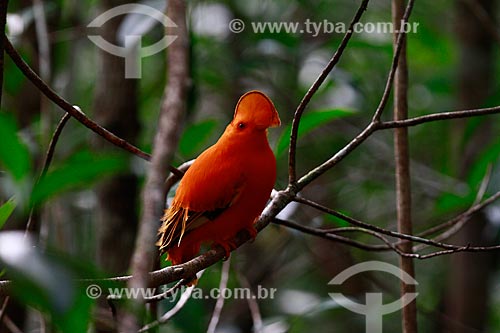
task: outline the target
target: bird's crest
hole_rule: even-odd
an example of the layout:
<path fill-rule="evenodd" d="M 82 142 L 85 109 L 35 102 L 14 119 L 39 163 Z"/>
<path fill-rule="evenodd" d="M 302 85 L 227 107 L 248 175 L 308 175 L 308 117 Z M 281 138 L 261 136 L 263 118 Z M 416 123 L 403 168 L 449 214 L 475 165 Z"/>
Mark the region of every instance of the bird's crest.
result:
<path fill-rule="evenodd" d="M 280 119 L 275 107 L 271 100 L 264 93 L 254 90 L 243 95 L 239 100 L 236 106 L 233 122 L 237 123 L 242 122 L 252 122 L 257 128 L 266 129 L 270 127 L 276 127 L 280 125 Z"/>

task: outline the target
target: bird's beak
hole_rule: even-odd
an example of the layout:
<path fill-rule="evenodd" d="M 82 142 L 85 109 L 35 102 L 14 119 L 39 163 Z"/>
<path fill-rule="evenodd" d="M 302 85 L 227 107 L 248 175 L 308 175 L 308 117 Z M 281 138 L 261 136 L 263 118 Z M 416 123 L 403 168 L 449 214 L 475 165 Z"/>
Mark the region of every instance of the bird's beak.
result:
<path fill-rule="evenodd" d="M 269 127 L 279 127 L 281 125 L 281 121 L 278 114 L 276 110 L 274 110 L 272 119 L 271 123 Z"/>

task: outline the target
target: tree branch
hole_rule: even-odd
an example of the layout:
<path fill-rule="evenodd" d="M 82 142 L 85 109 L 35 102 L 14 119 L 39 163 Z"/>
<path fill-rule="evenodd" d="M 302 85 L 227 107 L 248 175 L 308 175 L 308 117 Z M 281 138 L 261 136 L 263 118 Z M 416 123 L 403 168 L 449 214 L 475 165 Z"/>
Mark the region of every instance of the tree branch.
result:
<path fill-rule="evenodd" d="M 263 325 L 262 318 L 257 300 L 257 298 L 251 289 L 251 286 L 247 278 L 238 270 L 236 270 L 237 275 L 239 282 L 242 287 L 247 289 L 251 291 L 252 295 L 253 296 L 246 298 L 251 315 L 253 324 L 253 333 L 262 333 L 263 329 Z"/>
<path fill-rule="evenodd" d="M 151 156 L 138 148 L 99 125 L 85 115 L 82 111 L 77 109 L 54 91 L 37 75 L 21 57 L 19 53 L 15 49 L 6 36 L 4 34 L 3 39 L 6 52 L 16 65 L 29 80 L 48 98 L 82 124 L 109 142 L 141 158 L 149 161 Z M 171 166 L 167 168 L 172 172 L 182 177 L 183 173 Z"/>
<path fill-rule="evenodd" d="M 374 122 L 379 122 L 382 114 L 389 99 L 389 97 L 395 78 L 400 61 L 401 55 L 406 55 L 406 33 L 398 33 L 396 37 L 394 48 L 392 63 L 381 100 L 377 108 L 373 117 Z M 403 22 L 408 22 L 410 16 L 414 5 L 414 0 L 410 0 L 406 8 L 403 16 L 395 25 L 397 28 Z"/>
<path fill-rule="evenodd" d="M 49 146 L 46 153 L 42 169 L 37 181 L 37 184 L 43 178 L 44 178 L 49 168 L 52 161 L 56 146 L 63 129 L 67 122 L 71 117 L 67 111 L 61 119 L 58 124 L 55 130 L 49 143 Z M 33 217 L 35 209 L 33 206 L 30 210 L 27 225 L 26 223 L 25 234 L 27 234 L 34 229 Z"/>
<path fill-rule="evenodd" d="M 301 197 L 294 197 L 286 191 L 278 191 L 256 223 L 256 228 L 260 233 L 289 202 L 292 198 L 296 201 L 337 217 L 349 223 L 361 227 L 351 231 L 358 231 L 373 235 L 370 230 L 380 234 L 424 244 L 444 249 L 444 251 L 439 251 L 428 254 L 410 254 L 417 259 L 425 259 L 460 252 L 483 252 L 500 250 L 500 245 L 486 247 L 476 246 L 460 246 L 436 242 L 421 237 L 402 234 L 375 226 L 355 219 Z M 179 265 L 166 267 L 162 269 L 150 272 L 148 276 L 148 287 L 157 287 L 183 279 L 192 277 L 198 272 L 220 261 L 225 256 L 225 251 L 222 247 L 218 246 L 185 263 Z M 292 223 L 287 225 L 300 231 L 332 240 L 332 237 L 323 237 L 325 232 L 334 233 L 334 229 L 319 230 L 301 225 Z M 110 282 L 125 283 L 130 282 L 132 275 L 121 276 L 101 279 L 85 279 L 79 281 L 82 283 L 106 283 Z M 233 239 L 235 250 L 252 238 L 246 231 L 240 231 Z M 0 284 L 0 296 L 9 295 L 9 288 L 12 282 L 4 279 Z M 478 206 L 482 208 L 500 198 L 500 191 L 477 206 L 473 211 L 479 210 Z M 380 251 L 389 250 L 387 246 L 362 244 L 361 250 L 368 245 L 368 251 Z M 276 223 L 285 225 L 280 220 Z M 370 247 L 375 246 L 375 250 Z"/>
<path fill-rule="evenodd" d="M 2 104 L 3 87 L 4 71 L 4 55 L 5 43 L 2 39 L 2 41 L 0 41 L 0 108 Z M 3 0 L 1 1 L 0 2 L 0 28 L 3 34 L 7 33 L 6 32 L 6 23 L 8 4 L 8 0 Z"/>
<path fill-rule="evenodd" d="M 389 230 L 369 224 L 345 215 L 341 213 L 312 201 L 309 200 L 302 197 L 295 197 L 293 200 L 297 202 L 302 203 L 323 212 L 339 218 L 353 225 L 382 234 L 401 239 L 429 245 L 432 246 L 448 250 L 457 250 L 471 252 L 493 251 L 500 249 L 500 245 L 485 247 L 475 246 L 477 247 L 469 246 L 465 250 L 463 246 L 453 245 L 435 241 L 428 239 L 416 236 L 406 234 Z"/>
<path fill-rule="evenodd" d="M 153 259 L 157 251 L 155 245 L 158 224 L 164 209 L 166 196 L 164 182 L 167 177 L 168 167 L 176 150 L 179 137 L 179 129 L 182 123 L 186 109 L 186 100 L 189 77 L 189 39 L 186 21 L 186 3 L 181 0 L 170 0 L 168 6 L 168 16 L 176 23 L 176 27 L 168 27 L 167 35 L 177 35 L 177 39 L 169 46 L 167 55 L 168 79 L 164 95 L 164 101 L 160 113 L 158 127 L 155 137 L 152 156 L 143 193 L 143 209 L 134 251 L 130 267 L 134 277 L 128 283 L 129 288 L 145 288 L 148 283 L 148 272 L 152 269 Z M 122 323 L 122 331 L 137 331 L 137 323 L 129 316 Z"/>
<path fill-rule="evenodd" d="M 141 333 L 146 332 L 154 328 L 166 323 L 182 309 L 190 298 L 193 290 L 196 287 L 190 286 L 183 292 L 179 300 L 174 307 L 163 315 L 162 317 L 155 321 L 146 325 L 137 331 Z M 196 278 L 200 278 L 205 271 L 201 271 Z"/>
<path fill-rule="evenodd" d="M 321 73 L 309 89 L 299 104 L 294 114 L 290 138 L 289 155 L 289 185 L 294 185 L 296 181 L 296 149 L 299 125 L 301 117 L 308 103 L 340 59 L 354 31 L 354 26 L 361 18 L 362 14 L 366 11 L 369 0 L 363 0 L 350 24 L 349 28 L 342 40 L 337 50 Z"/>
<path fill-rule="evenodd" d="M 464 110 L 443 112 L 431 114 L 426 115 L 402 120 L 398 120 L 390 121 L 383 122 L 377 125 L 377 130 L 396 128 L 409 127 L 435 121 L 455 119 L 466 118 L 478 116 L 497 114 L 500 113 L 500 106 L 495 106 L 495 107 Z"/>
<path fill-rule="evenodd" d="M 355 247 L 363 250 L 370 251 L 385 251 L 389 248 L 376 245 L 370 245 L 359 242 L 346 237 L 340 236 L 333 233 L 333 232 L 322 229 L 315 228 L 299 224 L 294 222 L 288 221 L 282 219 L 274 218 L 273 223 L 308 234 L 312 235 L 329 240 L 335 241 L 341 243 Z M 356 228 L 360 231 L 374 235 L 375 232 L 366 229 Z"/>
<path fill-rule="evenodd" d="M 350 153 L 379 128 L 379 121 L 384 108 L 385 108 L 394 80 L 395 72 L 397 68 L 402 46 L 405 40 L 405 34 L 399 34 L 397 40 L 396 50 L 394 54 L 390 70 L 382 97 L 371 121 L 364 130 L 328 160 L 312 170 L 298 180 L 297 185 L 297 191 L 299 191 L 314 180 L 333 167 Z M 406 8 L 403 21 L 407 23 L 413 7 L 414 0 L 410 0 Z"/>
<path fill-rule="evenodd" d="M 223 296 L 222 291 L 227 288 L 228 281 L 229 277 L 230 263 L 231 258 L 228 258 L 223 264 L 221 272 L 221 276 L 219 285 L 218 290 L 221 291 L 217 300 L 207 329 L 207 333 L 215 333 L 225 301 L 225 299 Z"/>

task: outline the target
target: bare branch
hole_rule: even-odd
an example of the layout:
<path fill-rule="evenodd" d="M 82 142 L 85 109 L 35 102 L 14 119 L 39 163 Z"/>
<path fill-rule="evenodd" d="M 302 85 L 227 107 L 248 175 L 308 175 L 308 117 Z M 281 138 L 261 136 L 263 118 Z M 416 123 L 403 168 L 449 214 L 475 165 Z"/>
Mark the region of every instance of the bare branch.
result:
<path fill-rule="evenodd" d="M 290 138 L 289 155 L 289 184 L 292 185 L 296 183 L 296 150 L 298 131 L 300 120 L 303 113 L 310 100 L 333 69 L 340 59 L 354 31 L 354 26 L 361 18 L 362 14 L 366 11 L 369 0 L 363 0 L 350 24 L 349 28 L 342 40 L 337 50 L 321 73 L 309 89 L 308 91 L 299 104 L 296 110 L 293 118 Z"/>
<path fill-rule="evenodd" d="M 372 251 L 386 251 L 388 247 L 382 247 L 378 245 L 370 245 L 359 242 L 346 237 L 340 236 L 322 229 L 319 229 L 302 225 L 294 222 L 288 221 L 282 219 L 274 218 L 273 223 L 277 224 L 309 234 L 320 237 L 326 239 L 335 241 L 358 248 L 363 250 Z M 366 229 L 358 228 L 358 231 L 362 231 L 374 235 L 375 232 Z"/>
<path fill-rule="evenodd" d="M 480 186 L 480 188 L 472 205 L 468 210 L 461 214 L 453 218 L 448 221 L 435 226 L 424 231 L 418 234 L 418 236 L 425 237 L 436 233 L 442 230 L 453 226 L 457 224 L 462 224 L 468 220 L 472 214 L 477 212 L 497 199 L 497 195 L 500 195 L 500 191 L 495 194 L 481 203 L 481 199 L 483 198 L 486 191 L 489 180 L 491 173 L 491 165 L 490 165 L 486 174 Z"/>
<path fill-rule="evenodd" d="M 173 286 L 162 293 L 154 296 L 153 297 L 145 298 L 146 303 L 157 302 L 172 296 L 175 295 L 175 292 L 180 289 L 187 284 L 187 280 L 183 279 L 179 281 Z"/>
<path fill-rule="evenodd" d="M 254 294 L 251 290 L 250 284 L 247 278 L 237 269 L 237 275 L 239 282 L 242 287 L 247 289 L 251 291 L 251 297 L 246 298 L 253 322 L 253 333 L 262 333 L 263 329 L 263 323 L 262 318 L 257 300 Z"/>
<path fill-rule="evenodd" d="M 486 115 L 496 114 L 500 113 L 500 106 L 496 106 L 496 107 L 473 109 L 456 111 L 452 111 L 436 113 L 402 120 L 388 121 L 380 123 L 377 127 L 377 130 L 382 129 L 386 129 L 402 127 L 409 127 L 419 125 L 425 123 L 442 120 L 456 119 L 463 118 L 467 118 Z"/>
<path fill-rule="evenodd" d="M 38 45 L 40 77 L 47 82 L 50 77 L 51 73 L 50 51 L 47 22 L 46 20 L 44 7 L 43 0 L 33 0 L 33 12 L 36 30 L 37 42 Z"/>
<path fill-rule="evenodd" d="M 3 90 L 4 68 L 4 55 L 5 43 L 2 39 L 2 41 L 0 41 L 0 106 L 1 106 Z M 5 34 L 6 28 L 6 23 L 8 4 L 8 0 L 2 0 L 4 1 L 0 1 L 0 28 L 2 32 L 2 34 Z"/>
<path fill-rule="evenodd" d="M 45 176 L 51 163 L 56 146 L 61 133 L 68 120 L 70 119 L 70 115 L 67 113 L 65 113 L 58 124 L 53 134 L 48 147 L 43 165 L 42 170 L 37 180 L 37 183 Z M 33 217 L 35 209 L 33 206 L 30 210 L 28 220 L 26 224 L 25 231 L 25 238 L 28 234 L 28 233 L 34 229 Z M 4 301 L 2 308 L 0 311 L 0 323 L 2 320 L 2 316 L 9 302 L 9 297 L 7 296 Z"/>
<path fill-rule="evenodd" d="M 426 259 L 442 255 L 452 254 L 458 252 L 478 252 L 495 251 L 500 250 L 500 245 L 485 247 L 460 246 L 436 242 L 420 237 L 402 234 L 374 226 L 354 219 L 304 198 L 294 198 L 295 201 L 303 203 L 319 210 L 337 217 L 361 228 L 354 230 L 374 235 L 368 231 L 373 231 L 380 234 L 425 244 L 436 247 L 445 249 L 445 251 L 440 251 L 424 255 L 420 254 L 410 254 L 417 259 Z M 171 266 L 148 273 L 148 287 L 156 287 L 186 278 L 190 278 L 198 272 L 214 264 L 222 259 L 225 255 L 225 251 L 222 247 L 218 246 L 185 263 L 175 266 Z M 259 219 L 256 224 L 256 228 L 259 232 L 265 228 L 273 218 L 291 199 L 290 195 L 285 192 L 280 191 L 273 199 Z M 319 230 L 311 228 L 296 224 L 288 224 L 287 227 L 293 227 L 298 226 L 297 230 L 328 239 L 337 241 L 339 239 L 328 236 L 324 237 L 325 231 L 333 235 L 333 230 Z M 121 283 L 127 283 L 133 277 L 129 275 L 102 279 L 89 279 L 79 280 L 83 283 L 95 283 L 95 284 L 112 282 Z M 237 248 L 251 239 L 246 231 L 241 231 L 232 239 Z M 4 296 L 9 294 L 8 289 L 12 282 L 8 280 L 4 280 L 0 282 L 0 296 Z M 387 250 L 387 246 L 375 245 L 368 245 L 367 250 L 374 251 L 371 247 L 375 246 L 377 251 L 383 251 Z M 481 203 L 484 208 L 486 202 L 490 203 L 499 198 L 500 198 L 500 192 Z M 360 243 L 360 248 L 364 250 L 367 244 Z M 282 220 L 275 223 L 285 225 Z M 352 240 L 346 238 L 349 245 Z M 365 228 L 367 231 L 360 230 Z"/>
<path fill-rule="evenodd" d="M 138 330 L 138 332 L 146 332 L 154 328 L 166 323 L 182 309 L 190 298 L 193 290 L 196 286 L 190 286 L 184 291 L 179 300 L 174 307 L 157 320 L 145 326 Z M 203 274 L 205 270 L 201 270 L 197 276 L 198 280 Z"/>
<path fill-rule="evenodd" d="M 41 173 L 39 178 L 41 179 L 45 176 L 52 161 L 56 146 L 63 129 L 68 121 L 71 117 L 69 113 L 66 112 L 62 117 L 59 122 L 55 129 L 49 144 L 48 150 L 47 150 Z"/>
<path fill-rule="evenodd" d="M 229 279 L 230 261 L 230 257 L 223 263 L 222 267 L 221 276 L 218 290 L 221 291 L 217 300 L 207 329 L 207 333 L 215 333 L 225 301 L 222 291 L 227 288 L 228 280 Z"/>
<path fill-rule="evenodd" d="M 371 230 L 379 233 L 401 239 L 407 240 L 432 246 L 448 250 L 455 250 L 471 252 L 495 251 L 500 249 L 500 245 L 485 247 L 475 246 L 477 247 L 468 246 L 465 250 L 463 246 L 452 245 L 420 237 L 397 232 L 378 227 L 355 219 L 345 215 L 327 207 L 321 205 L 317 203 L 301 197 L 295 197 L 294 201 L 302 203 L 319 210 L 339 218 L 349 223 L 365 229 Z"/>
<path fill-rule="evenodd" d="M 297 183 L 297 191 L 299 191 L 314 180 L 333 167 L 350 153 L 365 140 L 375 131 L 378 130 L 380 117 L 386 104 L 391 90 L 401 51 L 402 46 L 405 40 L 405 34 L 399 34 L 397 40 L 396 50 L 393 57 L 393 61 L 391 67 L 386 83 L 385 89 L 378 107 L 375 112 L 372 120 L 363 131 L 359 134 L 345 146 L 335 154 L 328 160 L 319 166 L 315 168 L 299 179 Z M 407 23 L 415 0 L 410 0 L 406 8 L 403 21 Z M 292 152 L 292 140 L 290 146 L 290 152 Z"/>
<path fill-rule="evenodd" d="M 2 306 L 0 308 L 0 322 L 1 324 L 6 314 L 6 310 L 10 300 L 10 296 L 8 295 L 6 295 L 2 303 Z"/>
<path fill-rule="evenodd" d="M 396 38 L 392 62 L 388 77 L 386 81 L 385 89 L 380 102 L 377 108 L 373 117 L 373 122 L 379 122 L 382 114 L 388 101 L 389 97 L 394 81 L 397 70 L 400 60 L 401 55 L 406 53 L 405 49 L 406 33 L 399 33 Z M 403 17 L 397 23 L 398 26 L 404 22 L 408 22 L 410 15 L 414 5 L 414 0 L 410 0 L 405 10 Z"/>
<path fill-rule="evenodd" d="M 49 168 L 52 161 L 56 146 L 63 129 L 67 122 L 71 117 L 69 113 L 66 112 L 61 119 L 58 124 L 54 132 L 50 141 L 48 149 L 46 153 L 41 173 L 37 181 L 37 184 L 43 178 L 44 178 Z M 32 207 L 29 214 L 28 221 L 26 225 L 25 231 L 25 235 L 34 229 L 33 217 L 35 209 L 36 208 Z"/>
<path fill-rule="evenodd" d="M 6 316 L 3 318 L 3 322 L 8 330 L 13 333 L 23 333 L 23 332 L 12 320 L 9 316 Z M 0 322 L 1 324 L 1 320 Z"/>
<path fill-rule="evenodd" d="M 89 118 L 82 112 L 74 107 L 68 102 L 49 87 L 29 66 L 21 57 L 4 34 L 3 40 L 6 52 L 11 58 L 16 65 L 31 82 L 48 98 L 82 124 L 109 142 L 141 158 L 149 161 L 151 156 L 128 142 L 102 127 Z M 172 166 L 168 166 L 168 168 L 171 172 L 182 176 L 182 173 Z"/>
<path fill-rule="evenodd" d="M 446 240 L 460 230 L 467 221 L 469 221 L 472 216 L 481 210 L 488 205 L 500 198 L 500 190 L 497 193 L 482 202 L 475 205 L 470 208 L 465 212 L 450 220 L 444 223 L 423 232 L 418 236 L 425 236 L 429 235 L 446 228 L 451 227 L 431 240 L 439 242 Z M 419 251 L 423 249 L 427 246 L 421 244 L 415 247 L 414 251 Z"/>
<path fill-rule="evenodd" d="M 164 209 L 166 196 L 164 182 L 168 175 L 168 167 L 176 151 L 179 138 L 179 129 L 183 121 L 186 108 L 186 101 L 189 78 L 189 39 L 186 20 L 186 3 L 181 0 L 170 0 L 168 6 L 168 16 L 176 23 L 175 27 L 167 27 L 168 35 L 177 35 L 177 39 L 169 46 L 167 56 L 167 66 L 169 70 L 168 81 L 165 88 L 163 104 L 160 113 L 158 127 L 154 140 L 153 152 L 143 192 L 143 209 L 134 251 L 130 266 L 133 276 L 128 285 L 132 288 L 145 288 L 148 283 L 148 274 L 152 267 L 154 257 L 157 252 L 155 245 L 158 223 Z M 131 317 L 123 321 L 122 330 L 127 331 L 136 331 L 136 326 Z"/>
<path fill-rule="evenodd" d="M 329 240 L 339 242 L 367 251 L 383 251 L 392 250 L 401 257 L 412 258 L 422 260 L 444 255 L 467 251 L 472 252 L 478 252 L 494 250 L 499 250 L 500 246 L 492 247 L 479 247 L 473 248 L 469 245 L 465 246 L 456 246 L 452 249 L 433 252 L 427 254 L 409 253 L 402 251 L 397 247 L 398 243 L 393 243 L 379 233 L 359 227 L 351 227 L 328 229 L 321 229 L 304 226 L 293 222 L 275 219 L 273 222 L 287 227 L 293 229 Z M 345 237 L 340 238 L 330 237 L 339 232 L 359 232 L 367 234 L 382 240 L 387 245 L 372 245 L 361 243 Z"/>
<path fill-rule="evenodd" d="M 401 127 L 408 127 L 430 122 L 444 120 L 464 118 L 496 114 L 500 113 L 500 106 L 495 107 L 445 112 L 436 113 L 402 120 L 381 122 L 377 123 L 372 121 L 368 126 L 345 146 L 325 162 L 310 171 L 298 180 L 297 185 L 297 191 L 302 189 L 314 180 L 332 168 L 356 148 L 376 131 Z"/>
<path fill-rule="evenodd" d="M 169 194 L 168 193 L 168 192 L 182 177 L 177 174 L 173 173 L 168 176 L 168 177 L 165 181 L 165 186 L 164 184 L 165 189 L 165 193 Z M 183 163 L 179 166 L 177 168 L 180 172 L 184 174 L 189 168 L 193 163 L 195 160 L 193 159 Z"/>

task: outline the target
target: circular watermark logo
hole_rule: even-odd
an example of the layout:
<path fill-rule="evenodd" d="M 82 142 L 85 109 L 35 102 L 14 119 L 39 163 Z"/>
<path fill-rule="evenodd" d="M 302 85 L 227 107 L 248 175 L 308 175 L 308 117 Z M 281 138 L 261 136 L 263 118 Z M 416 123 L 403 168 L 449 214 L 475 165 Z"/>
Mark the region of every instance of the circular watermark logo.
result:
<path fill-rule="evenodd" d="M 366 304 L 356 303 L 342 294 L 338 293 L 328 293 L 336 303 L 355 313 L 366 315 L 366 332 L 375 333 L 382 333 L 382 321 L 383 315 L 395 312 L 403 308 L 414 300 L 418 295 L 418 293 L 407 293 L 397 300 L 387 304 L 383 304 L 382 293 L 366 293 Z M 411 285 L 418 285 L 418 282 L 406 272 L 402 270 L 398 267 L 381 261 L 367 261 L 350 267 L 337 275 L 329 283 L 329 285 L 340 285 L 352 276 L 362 272 L 371 271 L 382 271 L 393 275 L 399 278 L 405 283 Z"/>
<path fill-rule="evenodd" d="M 147 57 L 153 55 L 167 48 L 170 44 L 174 42 L 177 36 L 173 35 L 164 35 L 162 39 L 151 45 L 142 47 L 141 42 L 142 35 L 128 35 L 124 37 L 124 45 L 122 46 L 113 44 L 106 40 L 102 36 L 96 35 L 88 35 L 87 37 L 97 46 L 108 53 L 125 58 L 125 78 L 141 78 L 141 73 L 140 58 Z M 87 26 L 89 28 L 96 28 L 100 27 L 108 21 L 117 16 L 129 14 L 141 14 L 152 18 L 159 22 L 165 27 L 178 27 L 175 23 L 162 12 L 152 7 L 146 5 L 130 3 L 115 7 L 103 13 L 90 22 Z"/>

